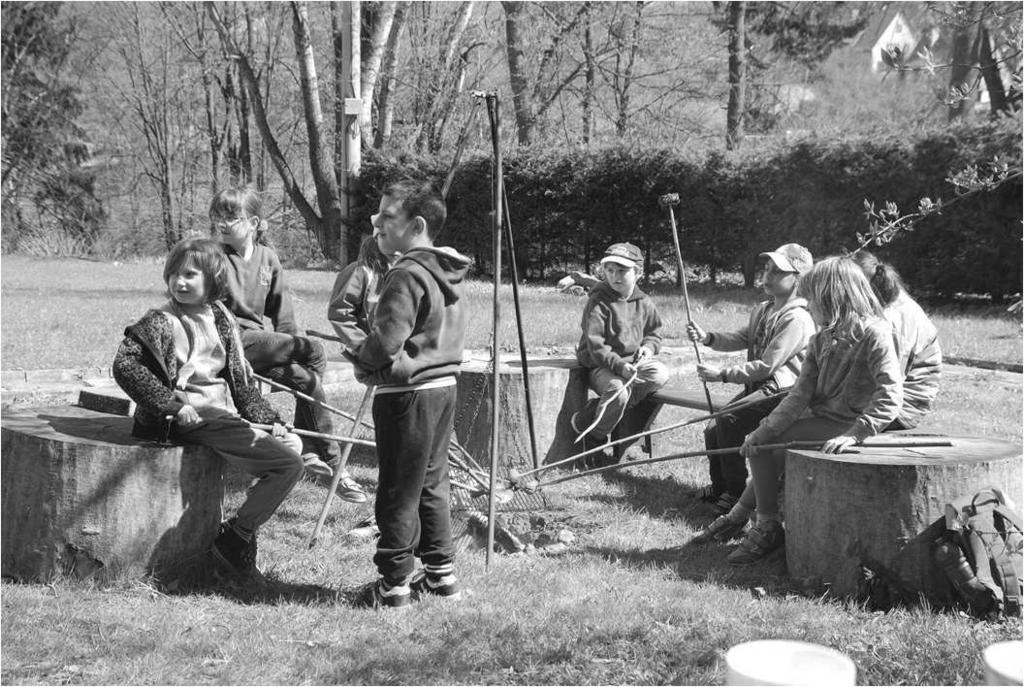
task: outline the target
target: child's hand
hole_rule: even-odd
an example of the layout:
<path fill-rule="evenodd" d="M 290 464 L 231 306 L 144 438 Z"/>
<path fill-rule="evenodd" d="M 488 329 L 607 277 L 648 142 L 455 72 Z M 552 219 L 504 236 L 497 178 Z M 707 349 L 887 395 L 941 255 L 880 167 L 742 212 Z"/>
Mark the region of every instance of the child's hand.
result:
<path fill-rule="evenodd" d="M 825 453 L 836 454 L 845 452 L 848 448 L 858 443 L 855 437 L 847 435 L 841 435 L 825 441 L 820 450 Z"/>
<path fill-rule="evenodd" d="M 686 326 L 687 332 L 691 340 L 697 343 L 704 343 L 707 338 L 707 332 L 694 322 L 689 322 Z"/>
<path fill-rule="evenodd" d="M 289 431 L 289 425 L 278 421 L 274 421 L 272 425 L 271 431 L 271 435 L 275 438 L 279 439 L 284 437 Z"/>
<path fill-rule="evenodd" d="M 185 405 L 177 412 L 176 421 L 183 426 L 188 426 L 197 424 L 202 420 L 195 408 L 190 405 Z"/>
<path fill-rule="evenodd" d="M 633 359 L 633 363 L 639 363 L 654 356 L 653 351 L 645 346 L 641 346 L 634 355 Z"/>
<path fill-rule="evenodd" d="M 745 439 L 738 452 L 745 458 L 751 458 L 758 454 L 759 450 L 757 444 L 751 441 L 751 437 L 749 435 Z"/>
<path fill-rule="evenodd" d="M 716 367 L 703 364 L 698 364 L 697 369 L 698 376 L 702 382 L 720 382 L 724 381 L 721 368 Z"/>
<path fill-rule="evenodd" d="M 623 368 L 623 372 L 622 376 L 628 380 L 637 374 L 637 370 L 636 366 L 630 363 L 626 363 Z"/>

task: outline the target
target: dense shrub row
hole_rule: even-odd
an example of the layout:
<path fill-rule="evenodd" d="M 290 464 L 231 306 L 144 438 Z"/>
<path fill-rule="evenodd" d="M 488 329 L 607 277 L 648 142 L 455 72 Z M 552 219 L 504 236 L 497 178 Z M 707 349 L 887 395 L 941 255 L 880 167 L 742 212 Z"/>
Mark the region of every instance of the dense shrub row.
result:
<path fill-rule="evenodd" d="M 857 234 L 868 230 L 863 201 L 896 202 L 903 211 L 914 211 L 920 198 L 952 200 L 956 192 L 946 177 L 971 164 L 983 165 L 997 158 L 1018 172 L 1022 164 L 1019 127 L 1014 123 L 943 129 L 911 137 L 891 135 L 868 139 L 806 140 L 781 148 L 696 158 L 678 151 L 613 148 L 596 151 L 517 151 L 506 157 L 505 180 L 520 275 L 532 279 L 546 279 L 556 272 L 593 263 L 609 243 L 625 239 L 638 243 L 649 254 L 650 270 L 675 265 L 667 211 L 658 204 L 659 195 L 679 192 L 682 202 L 676 209 L 687 264 L 705 267 L 712 280 L 718 272 L 742 270 L 748 281 L 752 279 L 757 253 L 788 241 L 801 242 L 817 256 L 844 252 L 857 246 Z M 914 231 L 875 251 L 894 263 L 914 289 L 947 296 L 957 292 L 990 293 L 997 297 L 1020 291 L 1022 194 L 1020 177 L 995 189 L 973 195 L 922 221 Z M 481 271 L 487 273 L 491 260 L 491 161 L 477 156 L 459 165 L 449 198 L 450 218 L 445 241 L 474 256 Z M 443 178 L 446 171 L 439 162 L 408 158 L 396 160 L 368 159 L 363 167 L 358 226 L 365 226 L 386 181 L 405 176 Z"/>

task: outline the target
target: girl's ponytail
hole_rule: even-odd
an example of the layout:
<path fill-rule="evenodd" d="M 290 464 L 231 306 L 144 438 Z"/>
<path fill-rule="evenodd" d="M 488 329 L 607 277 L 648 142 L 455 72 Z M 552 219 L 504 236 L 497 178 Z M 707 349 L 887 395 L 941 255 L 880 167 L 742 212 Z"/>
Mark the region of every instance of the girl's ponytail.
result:
<path fill-rule="evenodd" d="M 880 261 L 875 255 L 868 251 L 860 251 L 852 256 L 855 261 L 861 268 L 871 285 L 873 291 L 883 307 L 886 307 L 895 301 L 905 289 L 905 287 L 899 274 L 890 264 Z"/>

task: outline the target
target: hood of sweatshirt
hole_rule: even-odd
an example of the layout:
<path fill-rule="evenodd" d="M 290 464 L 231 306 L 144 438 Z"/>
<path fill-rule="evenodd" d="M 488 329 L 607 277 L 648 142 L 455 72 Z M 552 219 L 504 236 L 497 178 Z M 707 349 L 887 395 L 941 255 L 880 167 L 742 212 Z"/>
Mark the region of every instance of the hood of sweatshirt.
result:
<path fill-rule="evenodd" d="M 396 266 L 407 261 L 413 262 L 424 268 L 436 281 L 445 300 L 445 306 L 450 305 L 458 300 L 459 294 L 453 287 L 464 280 L 472 261 L 470 257 L 461 254 L 452 247 L 419 247 L 408 251 L 397 261 Z"/>

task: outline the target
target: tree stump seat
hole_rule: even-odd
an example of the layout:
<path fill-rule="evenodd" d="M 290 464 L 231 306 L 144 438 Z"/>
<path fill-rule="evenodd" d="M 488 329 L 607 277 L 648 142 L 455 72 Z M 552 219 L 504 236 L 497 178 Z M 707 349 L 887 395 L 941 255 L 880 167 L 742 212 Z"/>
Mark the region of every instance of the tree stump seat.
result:
<path fill-rule="evenodd" d="M 902 448 L 858 448 L 855 453 L 828 454 L 807 450 L 789 450 L 786 459 L 784 514 L 786 526 L 786 560 L 792 577 L 818 579 L 840 597 L 857 597 L 864 580 L 862 566 L 896 584 L 904 596 L 923 596 L 940 605 L 951 603 L 949 585 L 931 557 L 933 541 L 944 530 L 944 505 L 965 500 L 985 487 L 1000 487 L 1017 505 L 1021 504 L 1022 446 L 1008 441 L 958 436 L 946 438 L 952 447 Z M 910 438 L 915 432 L 895 433 Z"/>
<path fill-rule="evenodd" d="M 44 580 L 63 574 L 78 578 L 144 574 L 165 578 L 185 573 L 200 562 L 216 534 L 220 521 L 224 485 L 221 459 L 207 448 L 156 444 L 131 437 L 132 418 L 74 406 L 22 409 L 3 415 L 0 487 L 2 494 L 2 575 L 25 580 Z"/>
<path fill-rule="evenodd" d="M 581 367 L 574 356 L 528 359 L 529 382 L 539 462 L 543 464 L 559 461 L 581 451 L 570 423 L 571 416 L 583 408 L 591 394 L 585 368 Z M 489 361 L 464 361 L 459 381 L 455 429 L 458 439 L 483 466 L 489 463 L 492 371 Z M 509 469 L 524 470 L 533 468 L 528 426 L 522 364 L 516 359 L 502 359 L 499 370 L 500 378 L 499 401 L 501 408 L 500 444 L 504 460 Z M 670 384 L 626 413 L 613 434 L 613 440 L 650 429 L 664 404 L 707 412 L 707 401 L 701 388 Z M 713 390 L 712 399 L 716 408 L 726 404 L 731 396 Z M 629 444 L 619 444 L 615 455 L 622 456 Z M 645 443 L 649 453 L 651 449 L 649 437 Z"/>

